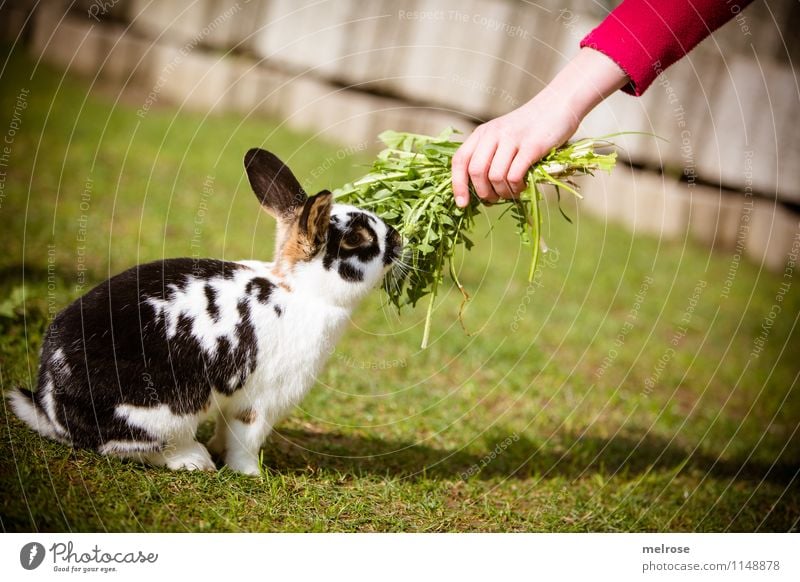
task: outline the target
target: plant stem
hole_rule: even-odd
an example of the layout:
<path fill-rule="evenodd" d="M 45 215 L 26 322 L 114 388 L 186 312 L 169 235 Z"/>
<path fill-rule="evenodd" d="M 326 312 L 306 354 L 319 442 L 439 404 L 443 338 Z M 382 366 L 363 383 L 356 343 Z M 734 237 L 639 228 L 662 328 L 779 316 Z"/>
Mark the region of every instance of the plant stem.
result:
<path fill-rule="evenodd" d="M 438 291 L 439 276 L 440 276 L 444 244 L 440 242 L 435 273 L 436 273 L 433 283 L 430 300 L 426 312 L 426 316 L 424 326 L 423 336 L 421 344 L 421 349 L 426 349 L 428 346 L 432 316 L 434 302 Z"/>
<path fill-rule="evenodd" d="M 434 301 L 436 294 L 435 289 L 431 294 L 430 300 L 426 312 L 426 316 L 424 324 L 423 335 L 421 343 L 421 349 L 427 349 L 428 345 L 430 331 L 432 318 L 432 313 Z"/>
<path fill-rule="evenodd" d="M 537 183 L 531 180 L 528 187 L 531 192 L 531 199 L 530 203 L 531 209 L 531 244 L 533 248 L 532 257 L 528 280 L 529 284 L 533 281 L 538 263 L 540 247 L 541 231 L 541 219 L 539 205 L 539 189 Z"/>

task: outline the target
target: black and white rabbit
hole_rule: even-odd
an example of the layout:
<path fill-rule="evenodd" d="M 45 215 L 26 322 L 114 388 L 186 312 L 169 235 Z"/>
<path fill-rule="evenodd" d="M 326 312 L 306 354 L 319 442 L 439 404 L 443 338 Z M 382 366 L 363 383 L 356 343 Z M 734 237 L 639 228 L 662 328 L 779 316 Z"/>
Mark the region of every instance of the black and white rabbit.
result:
<path fill-rule="evenodd" d="M 273 153 L 252 148 L 244 158 L 248 179 L 263 208 L 278 220 L 276 255 L 273 262 L 178 258 L 139 265 L 109 279 L 69 305 L 55 317 L 44 338 L 36 392 L 18 388 L 9 396 L 15 413 L 40 434 L 71 445 L 174 469 L 216 469 L 208 450 L 221 455 L 229 468 L 245 474 L 259 474 L 259 450 L 273 426 L 306 395 L 359 300 L 379 283 L 401 251 L 400 235 L 375 215 L 351 206 L 335 204 L 328 190 L 309 198 L 289 169 Z M 199 423 L 217 414 L 216 431 L 207 448 L 195 439 Z"/>

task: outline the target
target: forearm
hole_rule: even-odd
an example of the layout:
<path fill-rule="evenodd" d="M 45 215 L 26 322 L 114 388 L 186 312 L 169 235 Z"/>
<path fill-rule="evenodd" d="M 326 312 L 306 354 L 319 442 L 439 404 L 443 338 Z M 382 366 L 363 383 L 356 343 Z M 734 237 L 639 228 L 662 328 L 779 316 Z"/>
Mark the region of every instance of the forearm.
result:
<path fill-rule="evenodd" d="M 627 84 L 630 80 L 618 65 L 607 56 L 590 48 L 582 48 L 578 53 L 529 104 L 536 100 L 548 102 L 558 109 L 566 107 L 568 114 L 573 116 L 576 128 L 589 112 L 607 97 Z"/>

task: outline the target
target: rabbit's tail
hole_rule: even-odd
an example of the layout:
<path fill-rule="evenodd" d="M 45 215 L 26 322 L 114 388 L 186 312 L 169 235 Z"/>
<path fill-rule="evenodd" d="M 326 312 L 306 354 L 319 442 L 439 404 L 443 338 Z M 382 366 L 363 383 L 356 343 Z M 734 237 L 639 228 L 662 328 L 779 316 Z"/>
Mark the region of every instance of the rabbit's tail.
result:
<path fill-rule="evenodd" d="M 36 394 L 31 391 L 21 387 L 14 388 L 8 397 L 11 406 L 16 415 L 28 425 L 43 436 L 55 439 L 61 441 L 65 441 L 64 437 L 50 418 L 46 410 L 36 398 Z"/>

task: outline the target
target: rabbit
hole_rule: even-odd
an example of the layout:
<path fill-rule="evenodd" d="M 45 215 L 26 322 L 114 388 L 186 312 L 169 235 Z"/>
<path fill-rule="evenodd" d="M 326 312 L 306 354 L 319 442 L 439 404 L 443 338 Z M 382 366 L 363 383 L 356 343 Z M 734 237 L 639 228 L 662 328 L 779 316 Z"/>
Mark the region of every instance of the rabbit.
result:
<path fill-rule="evenodd" d="M 218 455 L 231 470 L 250 475 L 259 475 L 259 452 L 272 427 L 306 395 L 359 300 L 378 284 L 400 255 L 403 246 L 398 232 L 371 212 L 336 203 L 328 190 L 309 198 L 291 171 L 272 153 L 255 147 L 246 153 L 244 163 L 249 182 L 263 209 L 277 219 L 276 248 L 273 262 L 175 258 L 138 265 L 103 282 L 56 314 L 44 337 L 36 392 L 16 387 L 9 399 L 17 416 L 42 435 L 70 445 L 170 469 L 216 470 L 211 454 Z M 196 440 L 198 424 L 216 416 L 216 430 L 207 447 Z"/>

